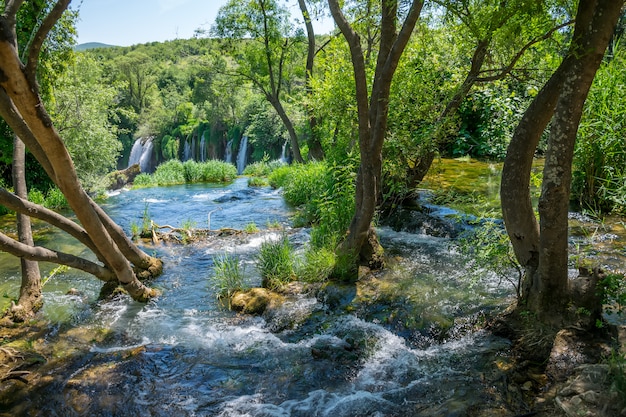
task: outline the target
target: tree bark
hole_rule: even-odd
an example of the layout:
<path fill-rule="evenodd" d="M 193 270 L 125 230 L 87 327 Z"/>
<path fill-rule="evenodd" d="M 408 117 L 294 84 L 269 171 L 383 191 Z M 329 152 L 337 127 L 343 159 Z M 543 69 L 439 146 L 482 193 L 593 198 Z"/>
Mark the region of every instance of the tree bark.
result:
<path fill-rule="evenodd" d="M 69 266 L 73 268 L 81 270 L 93 275 L 104 282 L 116 281 L 117 277 L 111 270 L 95 263 L 73 255 L 51 250 L 46 248 L 35 246 L 30 246 L 16 241 L 5 235 L 0 232 L 0 250 L 29 261 L 44 261 Z"/>
<path fill-rule="evenodd" d="M 23 322 L 34 315 L 42 306 L 42 297 L 41 278 L 39 264 L 35 261 L 21 258 L 21 278 L 20 293 L 17 304 L 13 304 L 7 313 L 13 321 Z M 16 195 L 24 199 L 28 197 L 25 174 L 25 146 L 18 136 L 14 134 L 13 149 L 13 165 L 12 169 L 13 183 Z M 21 213 L 17 213 L 17 229 L 19 242 L 30 247 L 34 246 L 30 217 Z"/>
<path fill-rule="evenodd" d="M 35 77 L 37 60 L 42 42 L 49 30 L 69 4 L 69 0 L 59 0 L 49 15 L 45 17 L 28 52 L 28 63 L 24 66 L 19 57 L 15 33 L 15 15 L 6 12 L 8 8 L 16 13 L 17 9 L 6 7 L 4 15 L 0 16 L 0 83 L 2 99 L 0 103 L 0 114 L 15 131 L 26 130 L 26 136 L 19 135 L 25 140 L 34 139 L 31 150 L 66 197 L 70 206 L 98 249 L 121 283 L 133 298 L 144 301 L 156 293 L 140 283 L 131 268 L 130 263 L 116 245 L 91 204 L 91 200 L 80 185 L 71 159 L 57 132 L 54 128 L 38 93 L 38 85 Z"/>
<path fill-rule="evenodd" d="M 381 36 L 373 86 L 369 95 L 367 84 L 365 61 L 359 35 L 347 21 L 337 0 L 329 0 L 329 6 L 334 19 L 349 45 L 356 88 L 360 156 L 361 160 L 356 183 L 355 213 L 352 219 L 347 237 L 341 244 L 340 251 L 345 253 L 362 256 L 361 262 L 370 263 L 374 260 L 370 258 L 372 253 L 380 253 L 377 249 L 369 247 L 376 239 L 372 240 L 371 223 L 377 206 L 382 166 L 382 150 L 387 128 L 390 89 L 392 80 L 400 58 L 406 46 L 421 12 L 423 2 L 417 0 L 413 1 L 401 30 L 396 32 L 398 5 L 397 1 L 383 1 L 381 5 L 382 14 L 381 21 Z"/>
<path fill-rule="evenodd" d="M 517 128 L 508 149 L 502 176 L 501 197 L 504 221 L 518 260 L 525 268 L 525 276 L 522 288 L 522 305 L 535 313 L 542 321 L 553 322 L 566 321 L 570 305 L 576 305 L 577 300 L 573 299 L 568 272 L 568 210 L 572 160 L 577 131 L 585 100 L 612 34 L 624 2 L 609 0 L 580 0 L 574 31 L 568 54 L 528 109 Z M 552 119 L 539 208 L 540 222 L 538 227 L 530 201 L 529 186 L 530 170 L 535 149 L 543 130 Z"/>

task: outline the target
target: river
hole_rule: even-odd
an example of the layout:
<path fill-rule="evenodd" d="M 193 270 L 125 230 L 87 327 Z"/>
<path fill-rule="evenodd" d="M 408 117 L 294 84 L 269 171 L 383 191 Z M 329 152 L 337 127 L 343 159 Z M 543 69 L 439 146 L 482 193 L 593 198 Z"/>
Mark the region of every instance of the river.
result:
<path fill-rule="evenodd" d="M 335 416 L 417 416 L 508 415 L 526 410 L 524 393 L 510 388 L 504 375 L 509 362 L 509 342 L 480 328 L 486 319 L 509 305 L 515 292 L 508 282 L 486 270 L 478 278 L 468 272 L 470 262 L 457 251 L 453 238 L 378 229 L 391 266 L 382 272 L 367 276 L 357 285 L 338 285 L 290 296 L 285 304 L 261 317 L 241 315 L 227 309 L 216 298 L 212 273 L 213 258 L 226 252 L 238 255 L 246 266 L 246 279 L 251 286 L 261 281 L 254 267 L 254 256 L 263 241 L 287 234 L 297 249 L 305 247 L 309 230 L 289 228 L 291 211 L 278 191 L 267 188 L 248 189 L 245 177 L 227 186 L 192 185 L 123 191 L 107 200 L 103 208 L 128 231 L 141 220 L 146 207 L 155 223 L 178 226 L 187 221 L 206 228 L 211 211 L 211 229 L 226 227 L 242 229 L 253 222 L 261 231 L 243 240 L 213 240 L 185 245 L 145 245 L 144 249 L 164 259 L 165 273 L 150 284 L 162 290 L 162 296 L 144 305 L 124 296 L 98 302 L 99 282 L 75 271 L 61 271 L 46 284 L 44 316 L 52 323 L 48 332 L 34 343 L 47 347 L 43 375 L 33 387 L 11 380 L 0 398 L 0 416 Z M 0 291 L 14 295 L 19 284 L 17 263 L 1 254 Z M 71 239 L 52 232 L 38 234 L 55 248 L 72 249 Z"/>

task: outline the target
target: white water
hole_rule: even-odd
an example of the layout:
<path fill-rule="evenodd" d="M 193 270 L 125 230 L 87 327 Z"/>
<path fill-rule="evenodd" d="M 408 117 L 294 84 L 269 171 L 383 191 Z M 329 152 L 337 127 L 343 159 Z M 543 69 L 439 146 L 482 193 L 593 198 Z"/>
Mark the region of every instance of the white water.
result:
<path fill-rule="evenodd" d="M 200 151 L 199 149 L 200 154 L 198 159 L 200 160 L 198 161 L 205 162 L 206 160 L 206 140 L 205 136 L 206 132 L 207 131 L 203 132 L 200 143 Z"/>
<path fill-rule="evenodd" d="M 138 138 L 134 143 L 130 153 L 128 167 L 139 163 L 141 172 L 151 172 L 153 168 L 152 166 L 153 148 L 154 148 L 153 141 L 153 137 L 146 138 Z"/>
<path fill-rule="evenodd" d="M 288 140 L 286 140 L 282 146 L 281 156 L 280 158 L 280 162 L 287 163 L 286 150 L 288 144 Z"/>
<path fill-rule="evenodd" d="M 248 138 L 247 136 L 243 136 L 241 140 L 240 146 L 237 157 L 237 166 L 238 174 L 241 175 L 245 169 L 247 157 L 247 150 Z"/>
<path fill-rule="evenodd" d="M 188 141 L 185 141 L 184 146 L 183 157 L 183 161 L 187 161 L 191 159 L 192 159 L 192 149 Z"/>
<path fill-rule="evenodd" d="M 232 163 L 232 149 L 233 139 L 232 139 L 227 142 L 225 150 L 225 162 L 230 163 Z"/>

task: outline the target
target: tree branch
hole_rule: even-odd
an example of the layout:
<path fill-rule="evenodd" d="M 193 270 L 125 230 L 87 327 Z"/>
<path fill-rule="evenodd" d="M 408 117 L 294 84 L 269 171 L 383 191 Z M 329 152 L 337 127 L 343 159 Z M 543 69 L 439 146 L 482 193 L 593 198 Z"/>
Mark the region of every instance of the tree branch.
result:
<path fill-rule="evenodd" d="M 513 70 L 516 64 L 530 47 L 538 43 L 551 37 L 554 32 L 572 24 L 576 21 L 571 20 L 552 28 L 543 35 L 539 37 L 534 38 L 521 48 L 506 67 L 495 70 L 486 70 L 481 72 L 488 72 L 499 71 L 498 74 L 484 77 L 478 77 L 475 82 L 489 82 L 499 80 L 503 78 Z"/>
<path fill-rule="evenodd" d="M 1 233 L 0 234 L 0 250 L 4 251 L 15 256 L 33 261 L 42 261 L 54 263 L 67 266 L 84 271 L 95 276 L 99 279 L 106 282 L 113 281 L 117 279 L 114 273 L 109 269 L 87 260 L 73 255 L 48 249 L 43 247 L 35 246 L 29 246 L 16 241 Z"/>
<path fill-rule="evenodd" d="M 38 29 L 31 43 L 28 47 L 28 57 L 25 70 L 25 73 L 31 85 L 38 85 L 36 81 L 36 74 L 41 48 L 48 34 L 60 18 L 69 5 L 71 0 L 58 0 L 52 9 L 44 19 L 41 25 Z"/>

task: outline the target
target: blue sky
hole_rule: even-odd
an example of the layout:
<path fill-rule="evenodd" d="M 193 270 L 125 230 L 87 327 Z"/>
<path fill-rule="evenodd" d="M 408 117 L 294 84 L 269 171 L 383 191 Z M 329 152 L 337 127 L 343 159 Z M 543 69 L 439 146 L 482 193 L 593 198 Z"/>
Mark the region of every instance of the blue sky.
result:
<path fill-rule="evenodd" d="M 73 0 L 69 8 L 80 9 L 78 27 L 78 43 L 97 42 L 114 45 L 123 46 L 149 42 L 191 38 L 197 28 L 209 29 L 213 22 L 220 7 L 226 4 L 228 0 L 81 0 Z M 324 23 L 316 23 L 316 30 L 325 33 L 332 29 L 332 22 L 327 19 Z M 292 1 L 290 10 L 294 16 L 301 17 L 296 1 Z"/>

